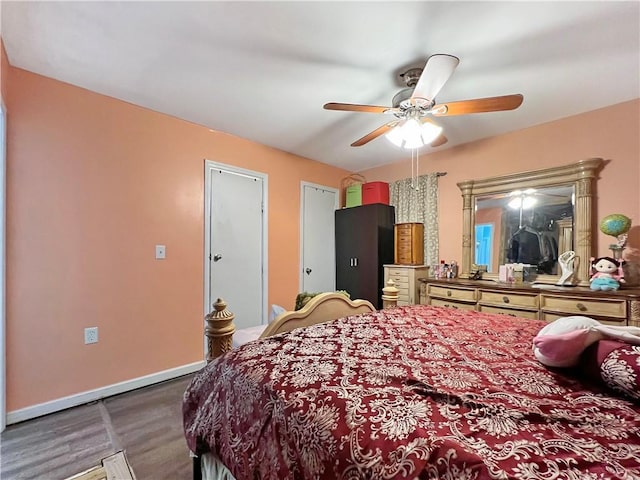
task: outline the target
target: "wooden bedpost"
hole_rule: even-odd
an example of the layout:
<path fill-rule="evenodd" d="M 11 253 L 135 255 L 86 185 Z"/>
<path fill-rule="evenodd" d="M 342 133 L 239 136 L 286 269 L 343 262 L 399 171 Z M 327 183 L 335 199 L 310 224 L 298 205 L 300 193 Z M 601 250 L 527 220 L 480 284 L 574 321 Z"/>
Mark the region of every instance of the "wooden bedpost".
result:
<path fill-rule="evenodd" d="M 234 314 L 226 309 L 227 305 L 223 299 L 219 298 L 213 305 L 215 310 L 205 316 L 207 325 L 205 329 L 205 335 L 207 339 L 207 363 L 228 351 L 232 350 L 232 337 L 235 330 L 235 325 L 233 324 Z"/>
<path fill-rule="evenodd" d="M 382 290 L 383 309 L 391 308 L 397 306 L 398 298 L 398 293 L 399 291 L 397 287 L 395 287 L 395 282 L 390 277 L 386 285 Z"/>

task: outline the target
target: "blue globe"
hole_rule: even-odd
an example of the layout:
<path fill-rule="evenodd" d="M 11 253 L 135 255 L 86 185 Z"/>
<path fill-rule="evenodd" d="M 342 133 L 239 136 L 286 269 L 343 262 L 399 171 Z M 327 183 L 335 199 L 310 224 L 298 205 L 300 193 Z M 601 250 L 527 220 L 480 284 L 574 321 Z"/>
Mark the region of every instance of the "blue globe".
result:
<path fill-rule="evenodd" d="M 612 214 L 603 218 L 600 224 L 600 230 L 604 233 L 616 237 L 623 234 L 628 232 L 631 226 L 631 219 L 625 215 L 619 214 Z"/>

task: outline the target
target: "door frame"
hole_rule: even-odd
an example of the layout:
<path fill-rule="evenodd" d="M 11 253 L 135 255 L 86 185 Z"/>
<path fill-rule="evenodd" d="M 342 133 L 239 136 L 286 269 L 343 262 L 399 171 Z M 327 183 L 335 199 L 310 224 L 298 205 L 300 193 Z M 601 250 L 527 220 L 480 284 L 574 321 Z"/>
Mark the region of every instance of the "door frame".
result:
<path fill-rule="evenodd" d="M 211 250 L 210 245 L 211 237 L 210 233 L 211 227 L 211 206 L 210 201 L 212 188 L 210 175 L 213 170 L 221 170 L 230 173 L 243 175 L 254 178 L 258 178 L 263 181 L 262 204 L 262 294 L 263 299 L 261 324 L 266 324 L 268 312 L 268 200 L 268 175 L 264 173 L 250 170 L 205 159 L 204 164 L 205 187 L 204 194 L 204 315 L 210 314 L 212 301 L 210 297 Z M 207 338 L 203 336 L 205 359 L 207 354 Z M 231 313 L 234 306 L 230 305 Z M 206 325 L 206 321 L 202 322 Z"/>
<path fill-rule="evenodd" d="M 299 292 L 303 292 L 304 282 L 304 217 L 305 207 L 304 190 L 306 186 L 318 188 L 334 193 L 335 203 L 334 211 L 339 208 L 339 189 L 322 185 L 305 181 L 301 181 L 300 192 L 300 223 L 299 228 L 300 232 L 299 257 L 299 271 L 300 275 L 299 280 Z M 333 269 L 334 285 L 335 283 L 335 271 L 336 267 L 334 261 Z M 335 243 L 334 245 L 334 258 L 335 256 Z"/>
<path fill-rule="evenodd" d="M 7 112 L 4 103 L 0 97 L 0 115 L 1 119 L 0 134 L 1 141 L 0 156 L 0 432 L 4 431 L 6 424 L 6 312 L 6 189 L 7 139 Z"/>

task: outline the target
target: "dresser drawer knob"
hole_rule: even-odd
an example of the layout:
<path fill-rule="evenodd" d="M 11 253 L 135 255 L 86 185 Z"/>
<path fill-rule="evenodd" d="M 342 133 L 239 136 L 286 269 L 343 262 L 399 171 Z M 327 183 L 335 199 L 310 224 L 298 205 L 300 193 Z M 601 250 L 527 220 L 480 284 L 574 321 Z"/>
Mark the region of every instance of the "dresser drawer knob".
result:
<path fill-rule="evenodd" d="M 452 293 L 450 290 L 447 290 L 447 296 L 450 297 L 451 297 Z"/>
<path fill-rule="evenodd" d="M 581 312 L 587 311 L 587 307 L 583 304 L 581 303 L 577 303 L 576 306 L 579 309 L 577 310 L 583 311 Z"/>
<path fill-rule="evenodd" d="M 510 299 L 506 296 L 502 296 L 504 297 L 502 298 L 504 303 L 510 303 Z"/>

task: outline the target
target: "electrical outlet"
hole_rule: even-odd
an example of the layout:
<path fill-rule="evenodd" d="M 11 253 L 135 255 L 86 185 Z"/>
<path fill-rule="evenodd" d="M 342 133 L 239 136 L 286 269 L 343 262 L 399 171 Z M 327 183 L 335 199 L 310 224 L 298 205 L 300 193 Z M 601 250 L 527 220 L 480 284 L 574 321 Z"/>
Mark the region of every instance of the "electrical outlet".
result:
<path fill-rule="evenodd" d="M 155 248 L 155 258 L 158 259 L 165 259 L 166 257 L 166 249 L 165 245 L 156 245 Z"/>
<path fill-rule="evenodd" d="M 86 344 L 90 344 L 97 343 L 98 341 L 98 327 L 88 327 L 90 328 L 85 328 L 84 333 L 84 343 Z"/>

